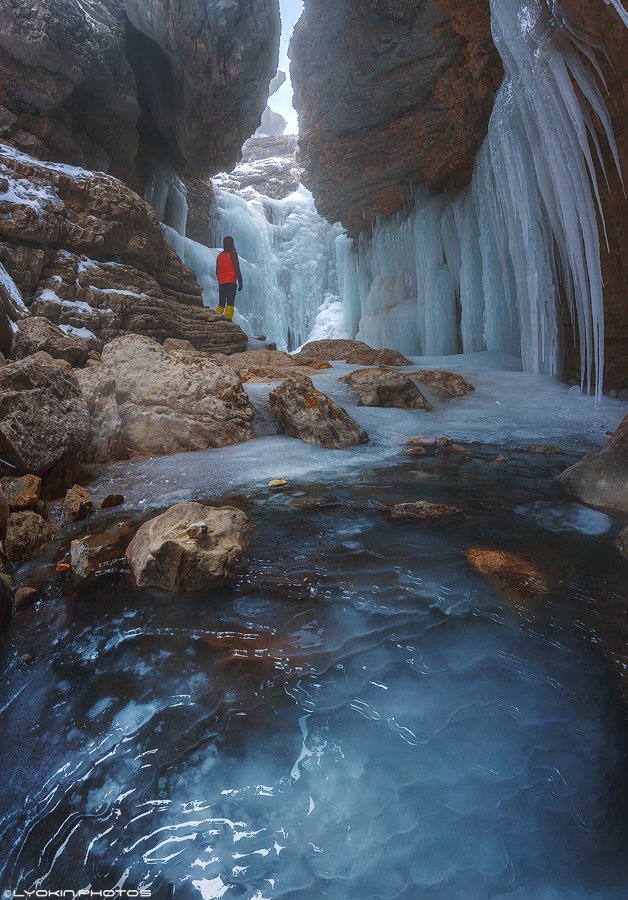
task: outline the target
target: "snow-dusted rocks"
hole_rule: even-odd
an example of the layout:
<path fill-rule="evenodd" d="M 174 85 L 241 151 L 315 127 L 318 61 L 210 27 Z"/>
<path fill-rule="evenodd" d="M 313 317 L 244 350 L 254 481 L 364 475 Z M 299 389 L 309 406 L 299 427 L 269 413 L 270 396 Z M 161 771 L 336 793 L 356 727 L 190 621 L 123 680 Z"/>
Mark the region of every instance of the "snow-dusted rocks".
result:
<path fill-rule="evenodd" d="M 368 435 L 346 412 L 325 394 L 315 389 L 309 377 L 303 376 L 298 378 L 288 378 L 270 393 L 269 398 L 271 409 L 279 422 L 282 433 L 302 440 L 308 443 L 321 445 L 331 449 L 342 449 L 368 442 Z"/>
<path fill-rule="evenodd" d="M 85 340 L 90 348 L 127 332 L 143 333 L 162 341 L 169 337 L 188 339 L 199 349 L 229 353 L 245 349 L 247 339 L 239 327 L 203 307 L 201 288 L 167 241 L 153 209 L 123 183 L 104 174 L 39 161 L 0 144 L 0 243 L 0 304 L 13 322 L 28 314 L 47 318 L 74 337 Z M 5 318 L 0 333 L 6 332 Z"/>
<path fill-rule="evenodd" d="M 87 405 L 73 373 L 65 371 L 50 358 L 50 363 L 32 357 L 0 367 L 0 458 L 14 467 L 17 474 L 31 473 L 45 477 L 45 483 L 49 490 L 67 486 L 75 476 L 78 458 L 88 445 L 91 437 L 91 427 Z"/>
<path fill-rule="evenodd" d="M 173 348 L 170 353 L 152 339 L 136 335 L 124 335 L 104 347 L 100 364 L 80 371 L 77 376 L 91 413 L 94 433 L 94 449 L 97 459 L 126 458 L 132 453 L 162 454 L 224 446 L 251 438 L 253 413 L 238 375 L 232 368 L 220 365 L 210 357 L 198 351 Z"/>
<path fill-rule="evenodd" d="M 566 491 L 577 496 L 581 500 L 591 505 L 628 513 L 628 416 L 626 416 L 614 434 L 601 450 L 592 452 L 569 468 L 558 477 L 558 481 Z"/>
<path fill-rule="evenodd" d="M 389 368 L 381 367 L 356 369 L 341 379 L 351 387 L 357 396 L 358 404 L 363 406 L 431 410 L 432 408 L 415 383 L 407 376 Z"/>
<path fill-rule="evenodd" d="M 247 544 L 249 521 L 244 513 L 232 507 L 212 508 L 199 503 L 181 503 L 142 525 L 127 549 L 127 559 L 138 586 L 156 586 L 171 591 L 207 590 L 219 587 L 239 570 Z"/>
<path fill-rule="evenodd" d="M 14 335 L 11 350 L 13 358 L 22 359 L 39 351 L 46 352 L 56 359 L 64 359 L 72 366 L 84 366 L 87 361 L 89 350 L 88 344 L 84 339 L 65 332 L 47 319 L 42 317 L 27 317 L 21 321 Z"/>

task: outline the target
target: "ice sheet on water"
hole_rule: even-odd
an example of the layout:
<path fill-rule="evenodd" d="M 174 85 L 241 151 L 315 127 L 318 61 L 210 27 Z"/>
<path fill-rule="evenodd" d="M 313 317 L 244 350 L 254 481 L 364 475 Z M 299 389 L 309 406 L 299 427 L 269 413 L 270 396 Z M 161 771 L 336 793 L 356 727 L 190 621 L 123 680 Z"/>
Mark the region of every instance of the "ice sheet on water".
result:
<path fill-rule="evenodd" d="M 554 532 L 569 531 L 577 531 L 589 535 L 601 535 L 607 532 L 612 526 L 612 521 L 606 514 L 575 503 L 558 503 L 554 501 L 539 501 L 518 507 L 514 510 L 519 515 L 532 517 L 543 529 Z"/>

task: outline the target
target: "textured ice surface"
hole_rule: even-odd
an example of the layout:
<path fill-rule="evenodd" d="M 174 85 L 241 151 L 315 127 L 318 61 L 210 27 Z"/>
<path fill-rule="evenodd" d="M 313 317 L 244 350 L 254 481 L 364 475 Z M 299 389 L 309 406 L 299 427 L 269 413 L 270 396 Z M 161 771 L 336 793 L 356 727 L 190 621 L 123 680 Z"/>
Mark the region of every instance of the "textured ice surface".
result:
<path fill-rule="evenodd" d="M 295 439 L 276 435 L 276 424 L 269 411 L 267 396 L 275 385 L 249 385 L 245 386 L 255 408 L 258 439 L 235 446 L 168 457 L 143 459 L 115 465 L 94 486 L 95 495 L 109 492 L 113 479 L 133 504 L 164 506 L 192 496 L 209 495 L 265 483 L 274 477 L 319 479 L 345 473 L 348 480 L 363 465 L 392 465 L 402 451 L 404 442 L 410 437 L 446 434 L 462 442 L 479 442 L 506 448 L 537 444 L 550 444 L 582 452 L 605 443 L 607 431 L 614 430 L 628 410 L 628 403 L 604 397 L 598 404 L 577 389 L 569 388 L 550 377 L 521 372 L 519 360 L 497 354 L 481 353 L 455 356 L 412 359 L 413 368 L 444 368 L 462 373 L 477 389 L 470 395 L 444 403 L 426 387 L 422 388 L 435 407 L 433 412 L 359 407 L 352 389 L 338 378 L 355 368 L 341 363 L 313 378 L 314 384 L 343 406 L 369 434 L 369 444 L 339 452 L 307 444 Z"/>
<path fill-rule="evenodd" d="M 245 572 L 234 587 L 208 597 L 178 597 L 104 581 L 65 600 L 67 584 L 9 632 L 1 676 L 6 700 L 0 711 L 0 769 L 7 773 L 0 802 L 0 882 L 25 889 L 91 884 L 93 889 L 150 887 L 154 897 L 205 898 L 375 900 L 486 900 L 496 898 L 618 900 L 625 896 L 628 857 L 624 806 L 625 728 L 597 637 L 600 606 L 619 636 L 625 638 L 609 604 L 621 584 L 620 562 L 610 539 L 540 530 L 532 519 L 512 514 L 512 506 L 555 499 L 553 458 L 529 456 L 507 471 L 486 458 L 459 468 L 434 459 L 381 470 L 355 469 L 346 484 L 340 471 L 317 484 L 307 479 L 285 494 L 249 494 L 249 510 L 255 526 Z M 481 534 L 487 544 L 515 548 L 546 571 L 551 593 L 525 609 L 513 606 L 469 567 L 462 551 Z M 418 528 L 387 521 L 379 505 L 418 496 L 439 500 L 454 496 L 466 513 L 455 522 Z"/>

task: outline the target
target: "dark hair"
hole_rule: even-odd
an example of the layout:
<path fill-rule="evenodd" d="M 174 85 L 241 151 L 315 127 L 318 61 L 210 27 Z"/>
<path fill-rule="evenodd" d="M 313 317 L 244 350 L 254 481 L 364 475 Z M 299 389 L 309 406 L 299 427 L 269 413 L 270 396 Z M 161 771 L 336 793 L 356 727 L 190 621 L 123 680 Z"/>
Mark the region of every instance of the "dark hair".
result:
<path fill-rule="evenodd" d="M 226 236 L 223 241 L 223 247 L 224 251 L 230 252 L 235 250 L 235 245 L 233 237 L 230 236 Z"/>

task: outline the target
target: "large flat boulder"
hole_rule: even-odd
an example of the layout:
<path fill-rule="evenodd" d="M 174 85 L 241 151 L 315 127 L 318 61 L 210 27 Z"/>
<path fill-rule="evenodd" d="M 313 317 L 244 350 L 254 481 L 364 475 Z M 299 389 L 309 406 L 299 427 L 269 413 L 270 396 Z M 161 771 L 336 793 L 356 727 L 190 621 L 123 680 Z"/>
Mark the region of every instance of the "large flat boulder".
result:
<path fill-rule="evenodd" d="M 346 411 L 325 394 L 315 389 L 311 379 L 302 376 L 298 378 L 288 378 L 269 394 L 270 408 L 279 421 L 281 432 L 309 443 L 321 445 L 331 449 L 342 449 L 368 442 L 368 434 L 349 416 Z"/>
<path fill-rule="evenodd" d="M 247 544 L 249 525 L 248 517 L 241 511 L 232 507 L 212 508 L 199 503 L 181 503 L 142 525 L 127 549 L 127 559 L 138 586 L 156 586 L 172 592 L 214 589 L 221 586 L 239 570 Z"/>
<path fill-rule="evenodd" d="M 628 414 L 602 450 L 592 452 L 563 472 L 558 478 L 559 483 L 567 492 L 576 496 L 584 502 L 593 506 L 605 508 L 628 514 Z"/>
<path fill-rule="evenodd" d="M 91 425 L 87 405 L 75 376 L 54 363 L 48 364 L 32 358 L 28 358 L 0 367 L 0 458 L 14 468 L 6 470 L 6 474 L 33 474 L 49 478 L 53 477 L 61 483 L 75 474 L 71 469 L 89 444 L 91 437 Z M 0 461 L 0 474 L 4 471 Z"/>
<path fill-rule="evenodd" d="M 92 415 L 95 453 L 98 459 L 123 458 L 131 453 L 162 454 L 224 446 L 250 439 L 253 435 L 252 426 L 253 412 L 236 371 L 228 366 L 222 366 L 209 356 L 195 350 L 175 349 L 168 352 L 153 339 L 136 335 L 124 335 L 104 347 L 100 363 L 76 374 Z"/>
<path fill-rule="evenodd" d="M 432 407 L 412 380 L 392 369 L 383 367 L 371 367 L 354 371 L 345 376 L 341 380 L 349 385 L 356 394 L 359 405 L 374 407 L 382 407 L 412 409 L 431 411 Z"/>

